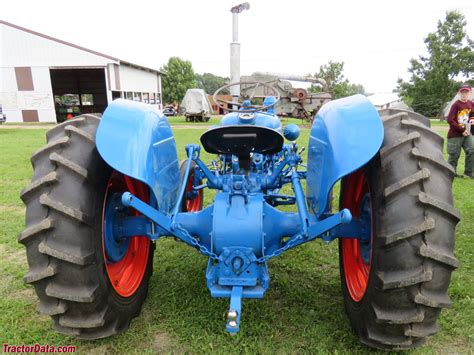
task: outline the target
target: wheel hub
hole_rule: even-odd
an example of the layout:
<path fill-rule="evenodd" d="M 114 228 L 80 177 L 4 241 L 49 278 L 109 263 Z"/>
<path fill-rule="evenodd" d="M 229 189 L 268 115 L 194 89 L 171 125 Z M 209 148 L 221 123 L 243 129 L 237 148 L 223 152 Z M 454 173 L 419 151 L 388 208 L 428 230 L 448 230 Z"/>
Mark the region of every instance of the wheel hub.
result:
<path fill-rule="evenodd" d="M 138 215 L 139 213 L 130 209 L 123 207 L 121 200 L 122 193 L 128 191 L 145 201 L 149 201 L 149 192 L 147 187 L 142 183 L 132 179 L 117 172 L 113 172 L 108 184 L 105 196 L 103 210 L 102 236 L 103 242 L 103 254 L 105 262 L 106 271 L 110 282 L 115 291 L 122 297 L 130 297 L 137 291 L 140 286 L 148 264 L 150 245 L 150 240 L 146 237 L 136 236 L 124 238 L 120 238 L 119 221 L 122 217 L 133 215 Z"/>
<path fill-rule="evenodd" d="M 114 263 L 120 261 L 125 255 L 129 247 L 130 239 L 128 238 L 120 238 L 120 234 L 118 228 L 118 220 L 122 217 L 126 217 L 126 210 L 121 203 L 121 193 L 115 193 L 111 198 L 106 208 L 104 226 L 104 236 L 105 252 L 107 261 Z"/>
<path fill-rule="evenodd" d="M 362 232 L 358 239 L 341 239 L 341 249 L 345 283 L 350 296 L 355 302 L 359 302 L 365 294 L 367 288 L 371 266 L 372 252 L 372 208 L 368 180 L 363 170 L 359 170 L 349 175 L 345 180 L 344 184 L 342 207 L 350 210 L 354 217 L 359 218 L 364 225 Z"/>

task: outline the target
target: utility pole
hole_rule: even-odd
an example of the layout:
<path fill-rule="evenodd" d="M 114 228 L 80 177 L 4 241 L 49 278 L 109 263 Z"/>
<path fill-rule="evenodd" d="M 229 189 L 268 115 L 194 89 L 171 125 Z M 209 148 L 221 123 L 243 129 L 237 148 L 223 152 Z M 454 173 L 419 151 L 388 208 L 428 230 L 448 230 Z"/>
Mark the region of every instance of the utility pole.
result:
<path fill-rule="evenodd" d="M 240 44 L 238 41 L 238 16 L 241 12 L 250 8 L 249 2 L 245 2 L 231 8 L 232 16 L 232 41 L 230 44 L 230 84 L 235 83 L 240 81 Z M 237 102 L 240 95 L 240 88 L 237 84 L 236 86 L 230 87 L 230 92 L 232 96 L 232 101 Z"/>

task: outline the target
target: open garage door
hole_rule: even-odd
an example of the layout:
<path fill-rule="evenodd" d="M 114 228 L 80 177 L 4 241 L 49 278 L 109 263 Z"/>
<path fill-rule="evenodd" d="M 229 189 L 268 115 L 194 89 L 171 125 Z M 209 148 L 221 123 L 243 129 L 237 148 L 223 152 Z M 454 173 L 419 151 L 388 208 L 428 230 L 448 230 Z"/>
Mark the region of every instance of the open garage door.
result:
<path fill-rule="evenodd" d="M 105 72 L 103 68 L 69 68 L 65 69 L 50 69 L 51 84 L 54 97 L 57 122 L 62 122 L 66 119 L 85 113 L 102 113 L 105 109 L 107 105 L 107 98 Z"/>

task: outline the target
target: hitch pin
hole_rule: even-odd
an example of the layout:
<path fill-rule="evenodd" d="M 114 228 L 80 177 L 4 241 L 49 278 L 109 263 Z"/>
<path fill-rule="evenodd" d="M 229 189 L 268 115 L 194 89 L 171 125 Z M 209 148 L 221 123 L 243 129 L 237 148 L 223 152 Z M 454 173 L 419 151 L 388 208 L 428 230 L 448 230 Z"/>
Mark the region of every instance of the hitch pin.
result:
<path fill-rule="evenodd" d="M 239 331 L 242 302 L 243 286 L 233 286 L 231 292 L 230 307 L 227 313 L 227 319 L 226 330 L 230 335 L 234 335 Z"/>

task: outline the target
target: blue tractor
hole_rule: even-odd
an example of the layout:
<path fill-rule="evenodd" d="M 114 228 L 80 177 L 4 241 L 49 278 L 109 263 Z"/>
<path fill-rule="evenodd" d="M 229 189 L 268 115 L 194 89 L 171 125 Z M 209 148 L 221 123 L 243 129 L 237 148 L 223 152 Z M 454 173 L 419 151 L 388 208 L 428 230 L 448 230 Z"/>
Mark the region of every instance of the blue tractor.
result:
<path fill-rule="evenodd" d="M 360 341 L 371 347 L 390 350 L 411 348 L 420 345 L 426 337 L 438 331 L 437 320 L 440 310 L 451 304 L 447 294 L 451 272 L 459 264 L 453 254 L 455 226 L 459 220 L 459 212 L 453 208 L 452 183 L 455 170 L 442 158 L 443 139 L 430 129 L 429 119 L 412 112 L 388 109 L 378 112 L 364 96 L 358 95 L 326 103 L 317 114 L 311 128 L 307 151 L 296 142 L 300 129 L 292 123 L 283 128 L 273 109 L 279 98 L 277 90 L 263 83 L 270 92 L 260 106 L 251 101 L 227 102 L 216 99 L 229 113 L 200 137 L 201 146 L 193 144 L 186 145 L 187 159 L 180 164 L 172 131 L 165 116 L 151 105 L 118 99 L 109 105 L 102 117 L 83 115 L 55 127 L 47 133 L 48 143 L 31 157 L 34 170 L 32 182 L 20 195 L 26 205 L 26 228 L 19 236 L 19 242 L 26 245 L 29 267 L 24 281 L 33 285 L 39 298 L 38 312 L 52 316 L 55 330 L 84 339 L 96 339 L 122 333 L 139 313 L 148 289 L 156 240 L 169 236 L 187 244 L 208 258 L 205 280 L 211 296 L 230 299 L 224 328 L 233 335 L 244 327 L 242 301 L 247 298 L 263 298 L 270 286 L 268 261 L 297 246 L 319 239 L 339 243 L 342 292 L 349 320 Z M 205 189 L 217 190 L 213 203 L 202 208 Z M 339 208 L 332 207 L 332 191 L 340 180 Z M 201 149 L 216 156 L 209 165 L 200 159 Z M 295 205 L 294 212 L 282 211 L 284 205 Z"/>

